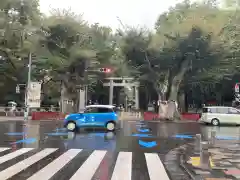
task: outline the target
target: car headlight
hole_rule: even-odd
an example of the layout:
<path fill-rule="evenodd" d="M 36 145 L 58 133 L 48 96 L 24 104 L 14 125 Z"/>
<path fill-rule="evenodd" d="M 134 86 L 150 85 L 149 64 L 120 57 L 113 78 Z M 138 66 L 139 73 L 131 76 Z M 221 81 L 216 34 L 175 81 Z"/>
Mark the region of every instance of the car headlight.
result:
<path fill-rule="evenodd" d="M 66 115 L 64 119 L 67 119 L 69 116 L 70 115 Z"/>

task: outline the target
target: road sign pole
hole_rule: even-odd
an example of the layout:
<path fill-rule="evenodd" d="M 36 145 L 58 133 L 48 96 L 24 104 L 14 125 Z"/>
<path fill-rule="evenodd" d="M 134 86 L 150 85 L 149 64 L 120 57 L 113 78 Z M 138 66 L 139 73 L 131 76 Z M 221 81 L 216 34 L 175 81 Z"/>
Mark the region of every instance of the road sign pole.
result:
<path fill-rule="evenodd" d="M 32 55 L 33 54 L 29 53 L 29 57 L 28 68 L 28 76 L 27 85 L 25 93 L 25 107 L 24 120 L 26 121 L 28 120 L 29 112 L 29 107 L 30 109 L 28 102 L 28 97 L 29 99 L 28 95 L 30 87 L 31 79 L 31 73 L 32 59 Z"/>

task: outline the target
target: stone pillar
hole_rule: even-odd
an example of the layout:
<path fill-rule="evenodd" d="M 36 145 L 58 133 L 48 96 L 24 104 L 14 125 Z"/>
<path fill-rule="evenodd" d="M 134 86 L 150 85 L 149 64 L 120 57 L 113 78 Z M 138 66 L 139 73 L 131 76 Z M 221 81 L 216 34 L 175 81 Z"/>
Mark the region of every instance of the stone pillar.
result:
<path fill-rule="evenodd" d="M 113 88 L 114 88 L 113 84 L 113 80 L 111 78 L 110 82 L 109 91 L 109 105 L 112 105 L 113 103 Z"/>
<path fill-rule="evenodd" d="M 85 98 L 86 92 L 85 94 L 85 89 L 79 89 L 79 112 L 80 112 L 84 111 L 85 107 Z"/>
<path fill-rule="evenodd" d="M 138 109 L 139 109 L 139 87 L 135 86 L 134 90 L 135 88 L 135 108 Z"/>

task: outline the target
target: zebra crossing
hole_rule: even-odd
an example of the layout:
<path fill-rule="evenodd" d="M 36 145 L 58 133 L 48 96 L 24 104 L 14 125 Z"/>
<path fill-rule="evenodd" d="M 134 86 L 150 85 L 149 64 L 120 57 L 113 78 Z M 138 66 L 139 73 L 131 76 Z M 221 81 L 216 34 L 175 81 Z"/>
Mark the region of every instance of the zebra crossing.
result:
<path fill-rule="evenodd" d="M 157 180 L 161 177 L 162 180 L 169 180 L 169 178 L 163 164 L 160 159 L 157 153 L 141 153 L 145 162 L 140 163 L 138 156 L 134 156 L 133 152 L 121 152 L 116 153 L 115 162 L 112 164 L 113 168 L 112 172 L 108 171 L 109 167 L 105 165 L 108 160 L 107 156 L 112 153 L 105 150 L 94 150 L 86 155 L 86 150 L 78 149 L 69 149 L 63 152 L 58 148 L 45 148 L 40 150 L 32 148 L 21 148 L 13 152 L 10 148 L 0 148 L 0 180 L 15 179 L 19 180 L 23 179 L 30 180 L 49 180 L 55 177 L 61 177 L 61 174 L 71 173 L 69 175 L 61 178 L 56 178 L 54 179 L 79 180 L 92 180 L 96 176 L 96 172 L 105 172 L 103 176 L 107 176 L 103 179 L 118 180 Z M 135 167 L 141 166 L 142 163 L 145 163 L 145 169 L 140 168 L 138 173 L 132 174 Z M 75 169 L 71 168 L 71 172 L 67 171 L 65 167 L 71 166 L 71 164 L 75 159 L 75 163 L 74 165 Z M 85 150 L 85 155 L 81 163 L 78 158 L 82 153 L 83 155 Z M 46 163 L 39 163 L 44 161 L 47 157 L 52 159 Z M 147 173 L 149 178 L 144 178 L 140 173 Z M 37 170 L 31 170 L 34 166 L 37 166 Z M 140 177 L 136 177 L 136 174 L 139 174 Z M 133 162 L 137 163 L 135 166 Z M 22 158 L 18 158 L 22 156 Z"/>

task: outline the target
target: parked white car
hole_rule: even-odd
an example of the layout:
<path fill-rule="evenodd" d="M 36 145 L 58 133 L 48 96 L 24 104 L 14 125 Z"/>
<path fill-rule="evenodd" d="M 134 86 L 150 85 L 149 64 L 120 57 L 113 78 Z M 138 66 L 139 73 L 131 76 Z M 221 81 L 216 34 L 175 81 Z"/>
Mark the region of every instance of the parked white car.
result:
<path fill-rule="evenodd" d="M 215 126 L 219 126 L 221 124 L 231 124 L 240 125 L 240 110 L 233 107 L 217 106 L 207 106 L 209 107 L 204 107 L 200 118 L 199 121 L 201 123 L 211 124 Z"/>

